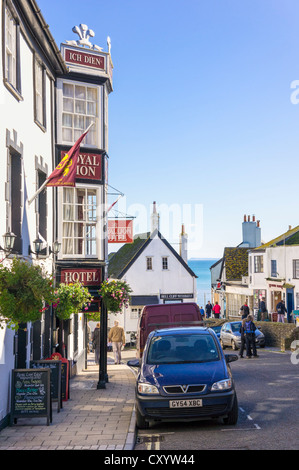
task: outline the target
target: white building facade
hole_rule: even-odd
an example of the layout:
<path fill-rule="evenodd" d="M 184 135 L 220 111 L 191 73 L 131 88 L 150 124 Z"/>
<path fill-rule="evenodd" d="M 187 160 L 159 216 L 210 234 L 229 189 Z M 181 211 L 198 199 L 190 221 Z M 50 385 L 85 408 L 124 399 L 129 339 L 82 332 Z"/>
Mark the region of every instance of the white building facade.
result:
<path fill-rule="evenodd" d="M 299 310 L 299 244 L 298 240 L 299 226 L 294 229 L 291 229 L 286 233 L 250 252 L 249 257 L 249 286 L 252 290 L 253 294 L 253 307 L 256 315 L 257 314 L 261 299 L 265 298 L 267 309 L 270 314 L 276 314 L 276 305 L 280 300 L 284 300 L 288 313 L 285 320 L 291 320 L 290 314 L 294 311 Z"/>
<path fill-rule="evenodd" d="M 57 75 L 68 72 L 57 47 L 35 2 L 30 0 L 22 2 L 11 0 L 1 1 L 0 37 L 1 41 L 0 93 L 1 114 L 0 125 L 0 157 L 2 171 L 0 173 L 0 237 L 6 232 L 13 232 L 16 237 L 13 256 L 20 257 L 34 263 L 41 263 L 50 275 L 53 268 L 53 256 L 48 252 L 56 237 L 55 229 L 53 224 L 54 190 L 48 190 L 42 193 L 28 206 L 26 196 L 31 197 L 53 170 L 54 157 L 55 113 L 55 80 Z M 41 321 L 15 332 L 5 327 L 0 332 L 0 427 L 6 423 L 9 412 L 11 369 L 29 367 L 31 359 L 46 356 L 50 353 L 50 337 L 49 310 L 42 317 Z M 42 250 L 38 258 L 34 255 L 34 241 L 37 237 L 43 241 Z M 7 256 L 3 249 L 0 254 L 2 263 L 9 267 L 12 255 Z"/>

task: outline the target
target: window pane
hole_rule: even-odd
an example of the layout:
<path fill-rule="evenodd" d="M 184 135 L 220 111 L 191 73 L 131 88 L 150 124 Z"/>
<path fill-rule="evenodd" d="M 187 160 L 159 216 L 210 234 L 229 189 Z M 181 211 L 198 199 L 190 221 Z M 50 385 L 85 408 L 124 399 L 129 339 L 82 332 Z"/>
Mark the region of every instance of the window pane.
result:
<path fill-rule="evenodd" d="M 84 100 L 86 99 L 86 88 L 83 86 L 76 86 L 75 89 L 75 98 L 81 99 Z"/>
<path fill-rule="evenodd" d="M 87 103 L 87 114 L 89 115 L 96 116 L 96 103 L 88 102 Z"/>
<path fill-rule="evenodd" d="M 86 105 L 85 101 L 83 101 L 75 100 L 75 112 L 77 113 L 86 114 Z"/>
<path fill-rule="evenodd" d="M 68 127 L 72 128 L 73 122 L 73 118 L 72 114 L 63 113 L 62 118 L 62 124 L 64 127 Z"/>
<path fill-rule="evenodd" d="M 74 104 L 74 103 L 72 99 L 68 98 L 64 98 L 63 101 L 63 111 L 67 111 L 68 112 L 73 113 L 74 109 L 73 110 Z"/>
<path fill-rule="evenodd" d="M 17 65 L 16 60 L 16 23 L 7 7 L 4 13 L 6 13 L 5 22 L 5 61 L 6 59 L 5 67 L 6 79 L 17 89 L 16 78 L 16 69 Z"/>
<path fill-rule="evenodd" d="M 73 134 L 71 129 L 69 129 L 63 128 L 63 133 L 62 131 L 63 136 L 63 140 L 68 142 L 72 142 L 73 140 Z"/>
<path fill-rule="evenodd" d="M 95 88 L 87 88 L 87 99 L 91 101 L 97 101 L 97 89 Z"/>
<path fill-rule="evenodd" d="M 84 121 L 84 116 L 80 116 L 76 115 L 74 117 L 74 128 L 82 130 L 81 134 L 82 133 L 83 133 L 85 129 L 84 126 L 85 126 Z"/>
<path fill-rule="evenodd" d="M 73 85 L 68 83 L 64 83 L 63 86 L 63 95 L 66 97 L 74 97 L 74 87 Z"/>

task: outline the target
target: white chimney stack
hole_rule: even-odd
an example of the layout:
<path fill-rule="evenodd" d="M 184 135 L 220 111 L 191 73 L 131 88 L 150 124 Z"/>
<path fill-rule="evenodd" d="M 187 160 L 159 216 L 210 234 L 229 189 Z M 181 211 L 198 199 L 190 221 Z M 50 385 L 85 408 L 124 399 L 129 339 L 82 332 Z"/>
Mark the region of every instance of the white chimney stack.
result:
<path fill-rule="evenodd" d="M 156 203 L 154 200 L 153 205 L 153 211 L 151 215 L 151 233 L 152 233 L 156 230 L 160 231 L 159 230 L 159 215 L 157 212 Z"/>
<path fill-rule="evenodd" d="M 183 223 L 182 228 L 182 229 L 180 237 L 180 255 L 183 260 L 187 263 L 188 259 L 188 253 L 187 248 L 188 236 L 185 232 L 185 228 Z"/>

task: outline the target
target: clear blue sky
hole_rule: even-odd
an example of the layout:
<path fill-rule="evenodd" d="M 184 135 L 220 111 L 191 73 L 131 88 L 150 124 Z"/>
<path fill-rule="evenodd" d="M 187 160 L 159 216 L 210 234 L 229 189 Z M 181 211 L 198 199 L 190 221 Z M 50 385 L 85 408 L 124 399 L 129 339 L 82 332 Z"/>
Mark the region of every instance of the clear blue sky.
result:
<path fill-rule="evenodd" d="M 170 242 L 177 243 L 181 223 L 185 223 L 190 240 L 189 257 L 221 257 L 225 246 L 235 246 L 241 242 L 243 214 L 254 214 L 261 220 L 262 240 L 267 241 L 299 224 L 298 201 L 299 106 L 291 103 L 291 83 L 299 78 L 299 0 L 105 0 L 36 0 L 58 46 L 64 41 L 79 38 L 72 31 L 73 26 L 83 23 L 95 31 L 95 37 L 90 40 L 107 51 L 106 37 L 111 37 L 111 53 L 114 66 L 114 89 L 109 98 L 109 184 L 125 194 L 117 208 L 135 217 L 136 232 L 149 229 L 151 205 L 156 200 L 158 206 L 182 208 L 176 211 L 178 228 L 172 228 L 165 235 Z M 175 225 L 166 215 L 160 226 Z M 148 220 L 142 221 L 141 212 L 148 213 Z"/>

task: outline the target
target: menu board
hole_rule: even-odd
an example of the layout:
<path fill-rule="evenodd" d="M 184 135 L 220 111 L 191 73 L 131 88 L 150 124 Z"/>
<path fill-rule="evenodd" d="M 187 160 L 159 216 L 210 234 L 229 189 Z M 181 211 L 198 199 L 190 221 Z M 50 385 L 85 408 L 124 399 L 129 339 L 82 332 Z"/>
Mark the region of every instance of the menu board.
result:
<path fill-rule="evenodd" d="M 12 385 L 11 392 L 12 396 L 11 403 L 11 413 L 10 424 L 16 423 L 18 418 L 46 417 L 48 426 L 52 420 L 52 413 L 50 393 L 50 369 L 12 369 Z"/>
<path fill-rule="evenodd" d="M 61 361 L 57 360 L 35 360 L 30 362 L 30 366 L 33 368 L 46 368 L 50 369 L 50 385 L 51 397 L 52 401 L 57 401 L 58 404 L 57 411 L 60 412 L 60 408 L 62 408 L 61 380 Z"/>
<path fill-rule="evenodd" d="M 69 361 L 65 358 L 63 358 L 61 354 L 57 352 L 56 352 L 49 356 L 51 357 L 46 359 L 51 360 L 60 360 L 61 362 L 61 387 L 62 399 L 63 401 L 67 401 L 70 397 L 69 382 Z"/>

